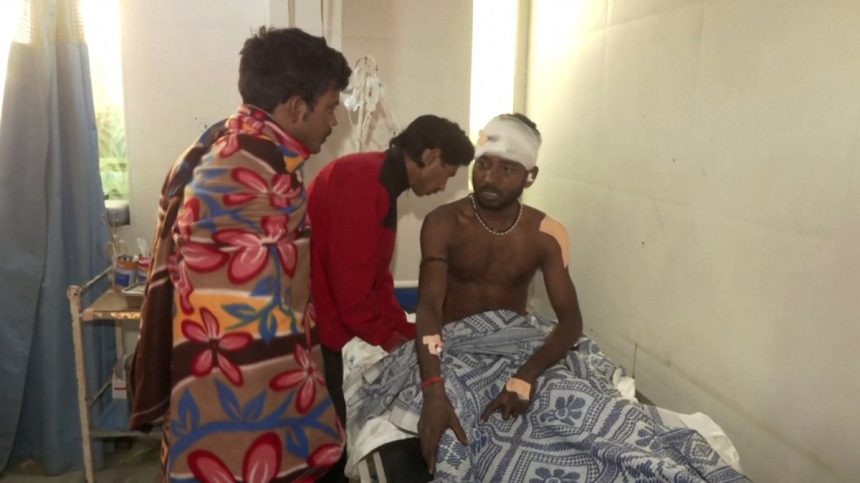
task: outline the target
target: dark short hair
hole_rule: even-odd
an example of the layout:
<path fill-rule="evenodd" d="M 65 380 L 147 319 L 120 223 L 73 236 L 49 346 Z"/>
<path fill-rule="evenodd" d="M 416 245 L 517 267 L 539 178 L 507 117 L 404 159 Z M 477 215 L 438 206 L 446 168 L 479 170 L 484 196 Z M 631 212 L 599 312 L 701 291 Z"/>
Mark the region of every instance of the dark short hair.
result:
<path fill-rule="evenodd" d="M 455 122 L 430 114 L 420 116 L 413 121 L 402 131 L 396 136 L 390 140 L 389 147 L 407 155 L 419 165 L 423 165 L 421 158 L 424 149 L 440 149 L 443 162 L 450 165 L 464 166 L 469 164 L 474 157 L 474 147 L 464 131 Z"/>
<path fill-rule="evenodd" d="M 342 90 L 347 86 L 351 71 L 343 54 L 328 46 L 324 38 L 313 36 L 297 28 L 268 28 L 263 25 L 255 35 L 246 40 L 240 54 L 239 80 L 238 87 L 244 103 L 253 105 L 269 112 L 294 95 L 298 95 L 312 110 L 321 96 L 330 89 Z"/>
<path fill-rule="evenodd" d="M 523 114 L 515 112 L 510 114 L 504 114 L 499 117 L 511 119 L 510 118 L 516 119 L 531 129 L 538 137 L 538 139 L 541 139 L 541 134 L 536 125 L 532 120 Z"/>

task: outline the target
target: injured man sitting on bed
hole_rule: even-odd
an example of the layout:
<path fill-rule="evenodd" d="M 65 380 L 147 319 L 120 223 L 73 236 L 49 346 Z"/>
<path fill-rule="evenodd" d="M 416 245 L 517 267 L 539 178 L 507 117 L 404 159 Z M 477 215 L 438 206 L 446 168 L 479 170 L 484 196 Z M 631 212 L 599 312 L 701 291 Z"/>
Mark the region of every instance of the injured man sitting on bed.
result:
<path fill-rule="evenodd" d="M 422 455 L 435 481 L 466 482 L 720 481 L 746 481 L 743 475 L 727 464 L 698 431 L 667 424 L 656 408 L 621 397 L 612 380 L 617 368 L 582 332 L 582 321 L 575 290 L 568 271 L 568 242 L 566 229 L 551 217 L 518 201 L 523 190 L 532 184 L 537 176 L 536 158 L 541 139 L 534 123 L 523 115 L 498 115 L 480 133 L 472 179 L 474 192 L 427 215 L 421 231 L 421 260 L 416 345 L 402 347 L 365 370 L 359 382 L 347 386 L 348 424 L 354 431 L 381 417 L 404 432 L 419 435 Z M 539 269 L 558 321 L 526 314 L 528 286 Z"/>

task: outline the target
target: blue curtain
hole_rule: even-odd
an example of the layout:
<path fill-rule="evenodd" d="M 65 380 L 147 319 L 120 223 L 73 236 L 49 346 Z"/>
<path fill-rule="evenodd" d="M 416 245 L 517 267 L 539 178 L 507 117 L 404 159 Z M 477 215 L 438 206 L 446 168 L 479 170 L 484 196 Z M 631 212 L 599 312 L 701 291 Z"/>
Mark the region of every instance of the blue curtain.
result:
<path fill-rule="evenodd" d="M 11 48 L 0 128 L 0 312 L 0 471 L 15 461 L 34 458 L 50 474 L 60 473 L 81 466 L 82 458 L 70 310 L 65 292 L 68 285 L 83 283 L 103 269 L 109 263 L 104 254 L 107 233 L 99 218 L 104 208 L 102 189 L 98 171 L 98 147 L 87 54 L 76 0 L 29 0 L 26 4 L 21 33 Z M 92 392 L 109 372 L 113 353 L 113 331 L 109 328 L 92 327 L 85 332 L 89 373 L 96 375 L 88 386 Z"/>

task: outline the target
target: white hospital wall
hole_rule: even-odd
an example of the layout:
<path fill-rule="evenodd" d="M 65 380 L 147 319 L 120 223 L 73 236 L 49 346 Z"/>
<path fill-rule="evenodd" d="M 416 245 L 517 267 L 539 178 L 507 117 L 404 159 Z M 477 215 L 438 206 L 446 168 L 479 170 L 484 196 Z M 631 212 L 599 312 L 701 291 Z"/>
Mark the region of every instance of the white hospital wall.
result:
<path fill-rule="evenodd" d="M 572 269 L 588 332 L 616 359 L 634 370 L 641 391 L 659 405 L 684 412 L 704 411 L 722 425 L 737 446 L 747 474 L 757 482 L 805 482 L 856 481 L 860 470 L 860 376 L 860 323 L 860 244 L 860 176 L 857 147 L 860 119 L 860 7 L 856 1 L 802 0 L 533 0 L 532 5 L 527 97 L 527 111 L 545 135 L 537 182 L 527 194 L 528 201 L 558 217 L 572 233 Z"/>
<path fill-rule="evenodd" d="M 402 128 L 420 114 L 434 114 L 455 121 L 468 133 L 471 48 L 471 3 L 458 0 L 363 0 L 343 2 L 343 52 L 351 64 L 364 55 L 372 55 L 376 60 L 396 118 Z M 409 190 L 398 199 L 398 227 L 393 274 L 396 281 L 417 281 L 420 256 L 419 235 L 422 218 L 435 207 L 465 195 L 467 188 L 467 169 L 460 169 L 457 176 L 450 181 L 445 192 L 420 199 Z"/>

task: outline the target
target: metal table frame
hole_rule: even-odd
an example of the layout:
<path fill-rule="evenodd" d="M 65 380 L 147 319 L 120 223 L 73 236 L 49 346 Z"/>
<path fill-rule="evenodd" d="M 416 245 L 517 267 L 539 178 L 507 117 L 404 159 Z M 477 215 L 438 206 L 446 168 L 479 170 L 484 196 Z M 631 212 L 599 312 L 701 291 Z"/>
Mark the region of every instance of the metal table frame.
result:
<path fill-rule="evenodd" d="M 98 400 L 111 385 L 110 379 L 103 383 L 93 395 L 88 395 L 84 340 L 84 323 L 102 320 L 112 321 L 115 327 L 117 360 L 124 360 L 124 326 L 127 321 L 140 319 L 140 310 L 128 308 L 125 297 L 120 293 L 110 288 L 99 296 L 93 303 L 86 307 L 82 307 L 82 299 L 101 281 L 106 279 L 113 269 L 109 267 L 82 285 L 70 285 L 67 290 L 71 313 L 76 375 L 84 462 L 85 478 L 88 483 L 95 483 L 95 473 L 92 449 L 92 439 L 127 437 L 141 437 L 160 438 L 160 432 L 146 433 L 137 431 L 109 429 L 94 427 L 92 423 L 92 410 Z"/>

